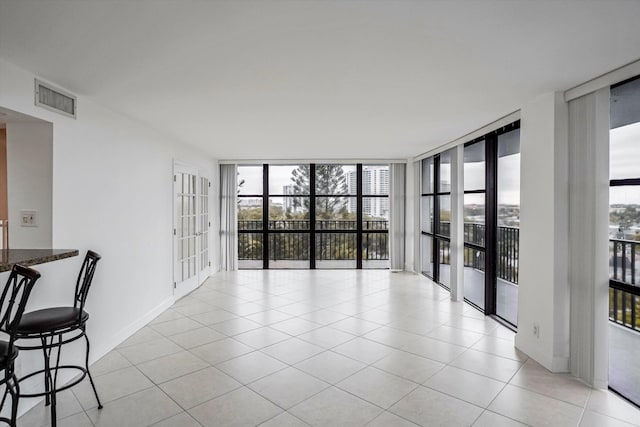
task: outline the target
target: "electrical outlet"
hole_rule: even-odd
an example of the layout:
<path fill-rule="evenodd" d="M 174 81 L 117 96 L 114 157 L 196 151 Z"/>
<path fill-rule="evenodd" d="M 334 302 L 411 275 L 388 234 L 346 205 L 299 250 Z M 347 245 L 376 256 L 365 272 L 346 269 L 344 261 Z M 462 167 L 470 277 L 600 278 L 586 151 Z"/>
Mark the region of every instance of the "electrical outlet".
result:
<path fill-rule="evenodd" d="M 533 326 L 533 335 L 537 338 L 539 338 L 540 331 L 540 327 L 538 323 L 534 323 Z"/>
<path fill-rule="evenodd" d="M 38 223 L 37 210 L 20 210 L 20 226 L 25 227 L 37 227 Z"/>

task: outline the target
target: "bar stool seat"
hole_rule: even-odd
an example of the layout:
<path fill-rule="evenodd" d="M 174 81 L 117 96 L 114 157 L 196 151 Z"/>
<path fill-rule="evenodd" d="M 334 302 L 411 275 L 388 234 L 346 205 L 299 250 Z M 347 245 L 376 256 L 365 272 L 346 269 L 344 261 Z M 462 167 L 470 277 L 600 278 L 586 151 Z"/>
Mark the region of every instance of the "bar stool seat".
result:
<path fill-rule="evenodd" d="M 89 314 L 77 307 L 55 307 L 53 308 L 48 308 L 26 313 L 23 315 L 18 328 L 18 333 L 21 335 L 37 334 L 51 332 L 59 333 L 62 330 L 70 328 L 74 329 L 80 326 L 79 322 L 84 323 L 88 320 Z"/>

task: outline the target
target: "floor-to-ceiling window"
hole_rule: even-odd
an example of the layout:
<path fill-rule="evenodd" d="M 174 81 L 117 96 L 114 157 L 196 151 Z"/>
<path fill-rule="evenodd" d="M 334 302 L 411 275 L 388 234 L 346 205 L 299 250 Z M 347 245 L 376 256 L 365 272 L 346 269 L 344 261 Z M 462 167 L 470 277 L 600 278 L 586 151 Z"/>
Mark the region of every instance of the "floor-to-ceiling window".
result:
<path fill-rule="evenodd" d="M 610 349 L 609 386 L 640 406 L 640 362 L 638 358 L 640 351 L 640 78 L 611 87 L 610 176 L 610 184 L 609 235 L 610 239 L 609 262 L 610 281 L 609 296 L 609 316 L 612 323 L 610 330 Z"/>
<path fill-rule="evenodd" d="M 422 160 L 421 222 L 422 272 L 429 277 L 446 288 L 450 287 L 450 245 L 451 197 L 451 153 L 447 151 Z"/>
<path fill-rule="evenodd" d="M 389 258 L 388 240 L 389 224 L 389 165 L 332 164 L 264 165 L 238 165 L 238 255 L 240 268 L 388 268 Z"/>
<path fill-rule="evenodd" d="M 464 296 L 466 300 L 487 314 L 495 314 L 513 326 L 517 324 L 520 196 L 520 142 L 519 121 L 465 143 L 463 164 L 464 176 L 463 232 L 464 240 Z M 450 267 L 451 173 L 451 153 L 447 151 L 422 160 L 421 223 L 421 269 L 423 273 L 445 287 L 449 287 Z"/>

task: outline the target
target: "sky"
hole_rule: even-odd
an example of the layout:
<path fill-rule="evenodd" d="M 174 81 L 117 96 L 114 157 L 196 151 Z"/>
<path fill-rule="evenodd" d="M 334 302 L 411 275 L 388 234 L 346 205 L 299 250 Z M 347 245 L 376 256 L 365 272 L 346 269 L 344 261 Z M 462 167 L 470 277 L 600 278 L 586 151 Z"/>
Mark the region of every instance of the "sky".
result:
<path fill-rule="evenodd" d="M 640 122 L 631 124 L 610 130 L 610 179 L 640 178 Z M 616 188 L 612 188 L 610 192 L 610 204 L 640 204 L 640 187 L 620 187 Z"/>

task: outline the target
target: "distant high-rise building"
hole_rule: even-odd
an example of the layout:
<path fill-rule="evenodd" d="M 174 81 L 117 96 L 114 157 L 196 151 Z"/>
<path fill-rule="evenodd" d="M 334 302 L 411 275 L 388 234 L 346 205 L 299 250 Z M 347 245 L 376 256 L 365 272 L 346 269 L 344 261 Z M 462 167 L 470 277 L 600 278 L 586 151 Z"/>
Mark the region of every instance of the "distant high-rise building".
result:
<path fill-rule="evenodd" d="M 363 203 L 363 215 L 374 217 L 387 217 L 389 212 L 389 201 L 388 197 L 383 198 L 373 197 L 365 197 L 369 195 L 389 195 L 389 167 L 385 165 L 383 166 L 364 166 L 362 173 L 362 191 L 364 196 Z M 345 175 L 350 194 L 356 194 L 357 180 L 357 175 L 356 171 L 352 171 Z M 356 199 L 350 198 L 346 209 L 351 213 L 356 213 Z"/>
<path fill-rule="evenodd" d="M 295 196 L 295 185 L 292 184 L 283 186 L 283 195 L 288 197 L 283 197 L 283 211 L 291 213 L 298 213 L 303 212 L 304 208 L 303 201 L 304 197 L 300 196 L 292 197 L 290 196 Z"/>

